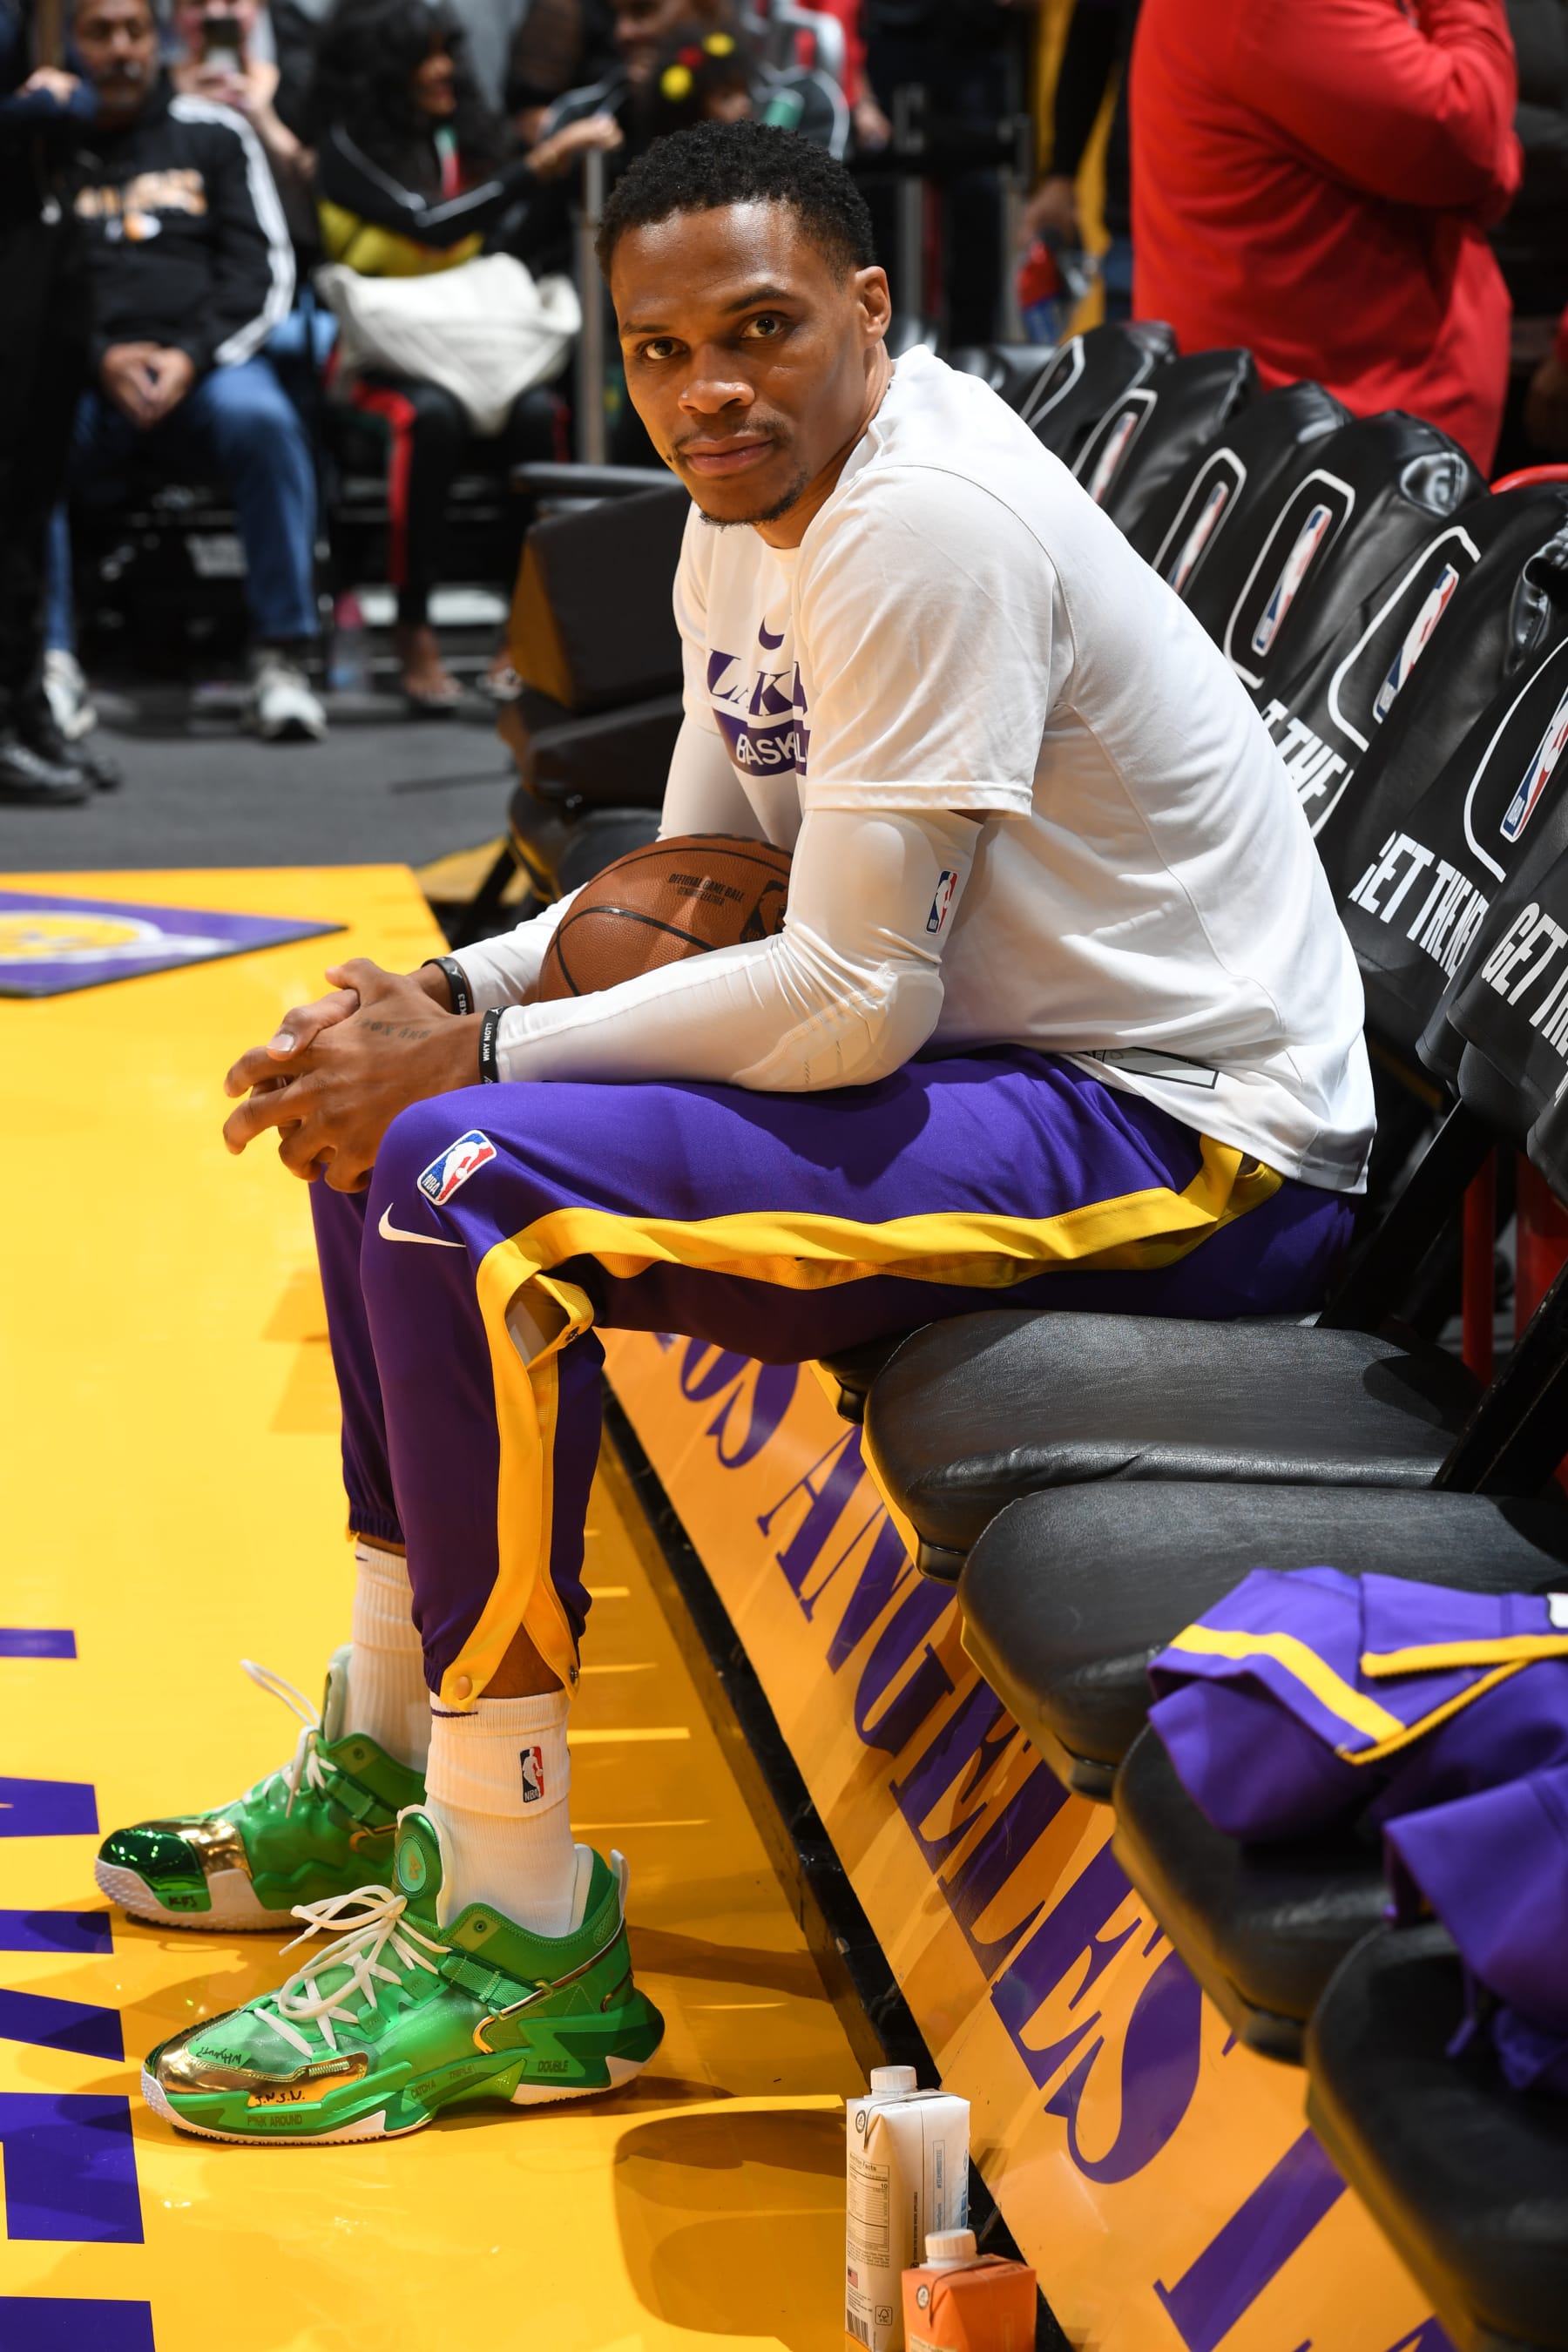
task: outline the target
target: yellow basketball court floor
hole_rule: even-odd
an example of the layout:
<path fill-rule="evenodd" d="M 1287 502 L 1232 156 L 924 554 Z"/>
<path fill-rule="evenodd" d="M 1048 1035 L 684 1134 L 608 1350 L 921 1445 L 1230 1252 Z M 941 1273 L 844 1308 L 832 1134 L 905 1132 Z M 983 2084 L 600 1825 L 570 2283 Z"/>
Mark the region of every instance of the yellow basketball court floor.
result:
<path fill-rule="evenodd" d="M 342 955 L 407 968 L 441 944 L 406 868 L 7 876 L 5 887 L 342 922 L 345 934 L 40 1002 L 0 1002 L 4 1273 L 0 1307 L 0 2142 L 5 2168 L 0 2337 L 4 2352 L 395 2352 L 462 2343 L 466 2352 L 824 2352 L 841 2339 L 843 2104 L 862 2077 L 698 1683 L 623 1480 L 602 1475 L 591 1515 L 588 1581 L 597 1591 L 573 1738 L 578 1833 L 628 1854 L 633 1955 L 669 2027 L 653 2067 L 625 2095 L 554 2110 L 472 2109 L 405 2141 L 316 2149 L 226 2147 L 183 2138 L 140 2105 L 139 2059 L 176 2027 L 226 2009 L 289 1972 L 271 1938 L 169 1932 L 110 1915 L 91 1879 L 97 1829 L 224 1801 L 291 1753 L 292 1719 L 239 1671 L 247 1655 L 317 1696 L 328 1654 L 347 1633 L 352 1568 L 338 1475 L 335 1401 L 304 1192 L 264 1148 L 233 1161 L 220 1141 L 222 1072 Z"/>

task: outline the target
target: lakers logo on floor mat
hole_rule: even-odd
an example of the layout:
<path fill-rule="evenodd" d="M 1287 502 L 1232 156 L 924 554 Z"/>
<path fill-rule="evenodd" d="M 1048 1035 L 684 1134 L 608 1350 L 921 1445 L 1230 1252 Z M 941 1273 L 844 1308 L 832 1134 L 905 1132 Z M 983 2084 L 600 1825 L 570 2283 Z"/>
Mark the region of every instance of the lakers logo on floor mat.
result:
<path fill-rule="evenodd" d="M 0 994 L 37 997 L 56 995 L 139 974 L 159 971 L 325 934 L 342 927 L 338 924 L 0 890 Z"/>

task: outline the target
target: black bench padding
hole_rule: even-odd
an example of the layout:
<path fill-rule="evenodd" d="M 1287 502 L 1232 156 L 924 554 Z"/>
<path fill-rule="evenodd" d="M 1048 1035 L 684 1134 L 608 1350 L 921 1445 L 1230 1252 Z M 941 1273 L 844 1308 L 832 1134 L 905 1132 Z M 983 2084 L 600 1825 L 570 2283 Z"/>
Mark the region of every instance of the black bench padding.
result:
<path fill-rule="evenodd" d="M 1246 2046 L 1282 2061 L 1300 2063 L 1304 2026 L 1335 1969 L 1360 1939 L 1381 1925 L 1387 1898 L 1378 1840 L 1352 1834 L 1247 1845 L 1214 1828 L 1187 1793 L 1155 1731 L 1147 1727 L 1131 1748 L 1115 1780 L 1115 1853 L 1189 1968 Z"/>
<path fill-rule="evenodd" d="M 999 1309 L 929 1326 L 903 1342 L 873 1385 L 866 1409 L 867 1444 L 879 1480 L 919 1532 L 938 1573 L 950 1555 L 950 1573 L 998 1511 L 1027 1492 L 1094 1481 L 1189 1480 L 1416 1487 L 1428 1486 L 1479 1392 L 1469 1372 L 1445 1352 L 1354 1332 L 1277 1323 L 1198 1322 L 1174 1318 Z"/>
<path fill-rule="evenodd" d="M 1145 1669 L 1152 1655 L 1260 1565 L 1287 1570 L 1323 1564 L 1492 1591 L 1549 1591 L 1568 1574 L 1568 1507 L 1560 1500 L 1516 1501 L 1464 1494 L 1325 1486 L 1112 1483 L 1043 1491 L 1010 1505 L 980 1537 L 964 1567 L 960 1588 L 966 1649 L 1025 1730 L 1048 1755 L 1058 1742 L 1072 1758 L 1072 1784 L 1086 1795 L 1108 1796 L 1112 1772 L 1143 1727 L 1150 1698 Z"/>
<path fill-rule="evenodd" d="M 1433 2303 L 1461 2352 L 1568 2352 L 1568 2099 L 1511 2092 L 1488 2054 L 1446 2055 L 1463 2012 L 1461 1966 L 1443 1928 L 1426 1927 L 1370 1935 L 1342 1964 L 1317 2008 L 1307 2036 L 1308 2117 L 1323 2146 Z"/>

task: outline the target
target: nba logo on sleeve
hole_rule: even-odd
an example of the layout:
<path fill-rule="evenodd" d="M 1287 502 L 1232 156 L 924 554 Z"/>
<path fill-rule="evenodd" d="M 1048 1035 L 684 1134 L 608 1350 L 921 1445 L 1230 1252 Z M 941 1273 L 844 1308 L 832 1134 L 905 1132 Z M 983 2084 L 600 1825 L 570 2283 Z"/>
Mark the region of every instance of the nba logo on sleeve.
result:
<path fill-rule="evenodd" d="M 459 1138 L 425 1169 L 417 1179 L 417 1189 L 435 1206 L 444 1205 L 473 1173 L 497 1157 L 494 1145 L 479 1130 L 469 1130 Z"/>
<path fill-rule="evenodd" d="M 521 1749 L 520 1756 L 523 1803 L 527 1805 L 542 1801 L 544 1793 L 544 1780 L 542 1748 L 536 1744 Z"/>
<path fill-rule="evenodd" d="M 1254 631 L 1250 645 L 1255 655 L 1268 654 L 1303 583 L 1312 562 L 1334 520 L 1333 509 L 1321 501 L 1310 509 Z"/>
<path fill-rule="evenodd" d="M 958 877 L 955 872 L 945 869 L 941 874 L 929 915 L 926 928 L 929 934 L 941 933 L 957 887 Z"/>
<path fill-rule="evenodd" d="M 1560 700 L 1529 770 L 1506 810 L 1500 827 L 1503 839 L 1515 844 L 1528 824 L 1568 741 L 1568 693 Z"/>

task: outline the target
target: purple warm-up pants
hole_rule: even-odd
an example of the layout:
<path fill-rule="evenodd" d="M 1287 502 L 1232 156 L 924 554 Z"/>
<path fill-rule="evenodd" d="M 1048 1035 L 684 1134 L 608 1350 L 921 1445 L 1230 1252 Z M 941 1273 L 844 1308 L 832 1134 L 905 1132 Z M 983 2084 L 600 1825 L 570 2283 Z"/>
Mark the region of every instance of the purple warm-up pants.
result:
<path fill-rule="evenodd" d="M 569 1682 L 588 1604 L 582 1578 L 584 1512 L 599 1441 L 599 1353 L 593 1325 L 671 1331 L 774 1362 L 803 1360 L 991 1303 L 1213 1317 L 1308 1311 L 1319 1303 L 1352 1227 L 1344 1197 L 1287 1179 L 1052 1055 L 999 1049 L 910 1065 L 878 1085 L 818 1095 L 775 1095 L 708 1084 L 506 1084 L 468 1088 L 412 1107 L 389 1128 L 368 1192 L 352 1196 L 313 1187 L 316 1229 L 342 1417 L 351 1526 L 369 1540 L 404 1541 L 430 1685 L 458 1707 L 480 1695 L 520 1626 Z"/>

